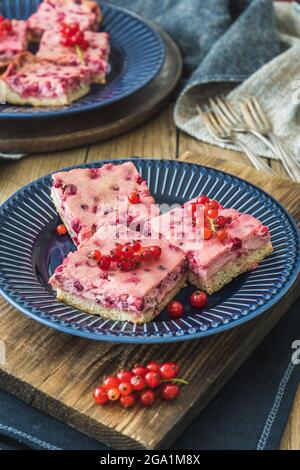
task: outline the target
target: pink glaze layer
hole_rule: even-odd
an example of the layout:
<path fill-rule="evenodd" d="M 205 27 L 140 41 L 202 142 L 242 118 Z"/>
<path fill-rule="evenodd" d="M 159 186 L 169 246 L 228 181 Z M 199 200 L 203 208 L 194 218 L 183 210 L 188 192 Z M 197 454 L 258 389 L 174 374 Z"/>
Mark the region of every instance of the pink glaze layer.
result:
<path fill-rule="evenodd" d="M 70 24 L 79 23 L 81 31 L 89 30 L 96 31 L 99 25 L 101 17 L 101 13 L 98 5 L 96 2 L 87 0 L 43 0 L 40 4 L 37 11 L 28 18 L 28 27 L 32 35 L 37 38 L 42 35 L 44 31 L 49 30 L 51 31 L 59 25 L 63 23 Z"/>
<path fill-rule="evenodd" d="M 44 61 L 40 61 L 28 52 L 18 56 L 18 60 L 10 64 L 1 78 L 14 92 L 25 98 L 31 96 L 38 98 L 60 98 L 78 90 L 83 86 L 89 85 L 91 78 L 89 69 L 84 66 L 62 66 L 52 63 Z"/>
<path fill-rule="evenodd" d="M 101 270 L 96 261 L 89 259 L 89 253 L 94 249 L 100 250 L 102 254 L 109 254 L 114 247 L 116 242 L 124 244 L 138 238 L 139 233 L 128 232 L 124 238 L 114 239 L 114 228 L 106 227 L 101 231 L 96 232 L 93 237 L 80 246 L 77 251 L 70 253 L 56 270 L 49 282 L 54 289 L 58 288 L 77 297 L 99 304 L 106 308 L 115 308 L 131 312 L 136 319 L 149 309 L 154 307 L 161 302 L 164 298 L 179 282 L 186 272 L 187 266 L 186 257 L 182 250 L 165 240 L 140 239 L 142 246 L 160 245 L 162 252 L 159 259 L 144 263 L 134 271 L 124 272 L 119 269 L 116 263 L 112 263 L 108 271 Z"/>
<path fill-rule="evenodd" d="M 258 249 L 270 241 L 270 234 L 268 228 L 251 215 L 241 213 L 233 209 L 220 209 L 218 214 L 227 217 L 231 217 L 231 223 L 226 225 L 227 237 L 224 241 L 220 241 L 214 234 L 209 240 L 204 240 L 198 226 L 193 226 L 192 219 L 187 209 L 188 204 L 183 208 L 177 208 L 172 211 L 154 219 L 149 222 L 147 229 L 152 235 L 159 233 L 184 251 L 188 257 L 190 270 L 198 276 L 203 282 L 207 281 L 218 272 L 225 267 L 226 264 L 254 250 Z"/>
<path fill-rule="evenodd" d="M 132 162 L 127 162 L 119 165 L 105 164 L 101 168 L 83 169 L 76 169 L 65 172 L 54 173 L 51 193 L 55 204 L 74 241 L 77 245 L 90 238 L 98 228 L 119 223 L 130 226 L 131 228 L 139 230 L 141 223 L 159 214 L 159 210 L 155 205 L 154 199 L 151 195 L 146 183 L 141 177 Z M 140 197 L 140 202 L 132 205 L 128 200 L 128 195 L 133 192 L 137 192 Z"/>
<path fill-rule="evenodd" d="M 0 63 L 9 63 L 18 54 L 25 51 L 27 46 L 27 41 L 26 37 L 27 25 L 26 21 L 11 20 L 12 30 L 0 36 Z"/>
<path fill-rule="evenodd" d="M 59 30 L 55 31 L 51 30 L 52 31 L 45 31 L 42 37 L 37 57 L 57 64 L 64 65 L 80 66 L 83 62 L 90 70 L 93 78 L 104 77 L 108 70 L 109 42 L 109 34 L 105 32 L 101 33 L 89 31 L 84 31 L 84 38 L 87 42 L 88 46 L 86 50 L 82 51 L 82 58 L 78 56 L 74 47 L 73 46 L 69 47 L 63 45 L 62 42 L 63 37 Z"/>

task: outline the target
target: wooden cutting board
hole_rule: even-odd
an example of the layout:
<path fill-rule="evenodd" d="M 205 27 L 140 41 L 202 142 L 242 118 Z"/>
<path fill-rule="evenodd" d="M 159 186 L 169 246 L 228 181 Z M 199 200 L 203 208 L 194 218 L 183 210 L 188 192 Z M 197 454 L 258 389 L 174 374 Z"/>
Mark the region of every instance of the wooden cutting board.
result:
<path fill-rule="evenodd" d="M 194 418 L 216 394 L 285 313 L 298 296 L 300 283 L 299 277 L 291 290 L 277 305 L 263 315 L 237 328 L 196 341 L 161 345 L 120 345 L 109 343 L 93 342 L 54 331 L 25 317 L 4 301 L 0 299 L 0 339 L 6 341 L 7 363 L 0 367 L 0 386 L 23 400 L 83 432 L 115 448 L 124 449 L 164 449 L 171 445 Z M 182 369 L 181 375 L 189 381 L 181 397 L 173 404 L 159 402 L 149 410 L 137 406 L 127 411 L 114 404 L 104 407 L 96 406 L 91 398 L 93 390 L 104 376 L 124 367 L 129 367 L 138 362 L 144 362 L 151 359 L 162 360 L 174 359 L 180 362 Z M 258 185 L 278 199 L 300 223 L 300 186 L 292 182 L 258 172 L 253 169 L 220 159 L 204 157 L 187 153 L 181 159 L 200 163 L 230 172 Z"/>

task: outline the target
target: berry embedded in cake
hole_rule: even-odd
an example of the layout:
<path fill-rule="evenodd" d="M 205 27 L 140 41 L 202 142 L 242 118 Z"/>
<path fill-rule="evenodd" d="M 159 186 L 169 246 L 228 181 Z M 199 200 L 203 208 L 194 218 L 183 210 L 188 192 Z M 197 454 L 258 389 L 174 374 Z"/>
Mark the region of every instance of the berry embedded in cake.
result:
<path fill-rule="evenodd" d="M 27 47 L 27 26 L 26 21 L 11 20 L 3 18 L 4 17 L 0 16 L 0 71 L 3 71 L 8 64 L 19 54 L 25 51 Z"/>
<path fill-rule="evenodd" d="M 28 52 L 21 54 L 10 64 L 5 72 L 0 79 L 0 83 L 5 101 L 8 103 L 21 105 L 26 104 L 37 106 L 56 106 L 67 105 L 89 92 L 91 77 L 89 69 L 85 66 L 61 66 L 45 61 L 41 61 Z"/>
<path fill-rule="evenodd" d="M 182 249 L 186 254 L 189 261 L 189 271 L 188 278 L 191 283 L 210 294 L 216 292 L 240 274 L 252 269 L 268 255 L 273 251 L 268 228 L 251 215 L 241 213 L 233 209 L 225 209 L 216 201 L 212 201 L 206 196 L 202 196 L 187 203 L 182 207 L 178 208 L 150 221 L 146 230 L 152 235 L 159 233 Z"/>
<path fill-rule="evenodd" d="M 28 18 L 28 27 L 32 41 L 39 41 L 44 31 L 56 29 L 63 23 L 69 24 L 78 23 L 82 31 L 88 30 L 97 31 L 102 17 L 102 14 L 99 6 L 95 1 L 87 0 L 43 0 L 39 5 L 37 11 Z"/>
<path fill-rule="evenodd" d="M 79 66 L 83 64 L 89 68 L 94 83 L 105 83 L 105 77 L 108 71 L 108 59 L 110 47 L 109 44 L 109 34 L 105 32 L 80 31 L 78 23 L 73 25 L 69 25 L 63 24 L 61 28 L 56 31 L 47 31 L 43 34 L 37 55 L 38 59 L 46 60 L 61 65 L 66 65 Z"/>
<path fill-rule="evenodd" d="M 75 244 L 78 245 L 93 235 L 97 229 L 107 226 L 115 226 L 120 223 L 135 230 L 140 230 L 142 224 L 151 218 L 159 215 L 159 211 L 144 179 L 140 176 L 133 163 L 127 162 L 119 165 L 108 163 L 99 168 L 75 169 L 68 171 L 52 174 L 53 182 L 51 190 L 51 195 L 55 206 L 60 216 L 67 228 Z"/>
<path fill-rule="evenodd" d="M 142 323 L 152 321 L 185 285 L 187 273 L 187 261 L 183 251 L 166 240 L 136 239 L 140 234 L 126 231 L 123 238 L 115 238 L 115 228 L 106 227 L 97 232 L 74 252 L 70 253 L 49 280 L 50 285 L 56 290 L 57 299 L 91 314 L 99 315 L 104 318 L 121 321 L 129 321 L 135 323 Z"/>

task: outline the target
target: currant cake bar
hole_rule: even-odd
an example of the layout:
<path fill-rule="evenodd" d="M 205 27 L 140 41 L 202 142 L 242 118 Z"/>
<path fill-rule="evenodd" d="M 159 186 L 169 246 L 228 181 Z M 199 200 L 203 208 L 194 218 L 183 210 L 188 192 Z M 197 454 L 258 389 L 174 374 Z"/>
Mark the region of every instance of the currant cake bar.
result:
<path fill-rule="evenodd" d="M 89 68 L 94 83 L 105 83 L 105 77 L 108 71 L 108 59 L 110 47 L 109 44 L 109 34 L 105 32 L 98 32 L 86 31 L 82 33 L 83 37 L 81 48 L 79 43 L 79 49 L 75 47 L 71 44 L 66 46 L 69 37 L 66 37 L 60 29 L 55 32 L 51 31 L 47 31 L 43 34 L 37 55 L 38 59 L 46 60 L 61 65 L 81 66 L 83 62 Z"/>
<path fill-rule="evenodd" d="M 89 69 L 84 66 L 61 66 L 45 61 L 40 60 L 27 51 L 26 53 L 20 54 L 14 62 L 10 64 L 5 72 L 0 78 L 0 84 L 5 101 L 12 104 L 40 106 L 56 106 L 67 105 L 88 93 L 90 88 L 91 75 Z"/>
<path fill-rule="evenodd" d="M 5 19 L 0 16 L 0 71 L 6 68 L 7 65 L 20 53 L 24 52 L 27 47 L 27 26 L 26 21 L 22 21 Z"/>
<path fill-rule="evenodd" d="M 56 291 L 57 299 L 91 314 L 95 314 L 108 319 L 138 323 L 149 322 L 155 318 L 184 286 L 186 281 L 187 263 L 185 255 L 182 250 L 166 240 L 136 239 L 140 234 L 127 232 L 124 239 L 115 237 L 115 227 L 106 227 L 97 232 L 74 252 L 70 253 L 56 270 L 48 282 Z"/>
<path fill-rule="evenodd" d="M 272 247 L 269 230 L 259 220 L 248 214 L 241 213 L 233 209 L 225 209 L 216 201 L 212 201 L 206 196 L 201 196 L 187 203 L 182 207 L 178 208 L 150 221 L 147 231 L 152 234 L 162 234 L 179 247 L 186 253 L 189 263 L 189 271 L 188 278 L 190 282 L 200 289 L 210 294 L 216 292 L 240 274 L 252 269 L 268 255 L 272 252 Z"/>
<path fill-rule="evenodd" d="M 37 12 L 30 16 L 27 22 L 31 40 L 37 42 L 39 41 L 44 31 L 52 31 L 63 23 L 70 24 L 78 23 L 82 31 L 88 30 L 97 31 L 102 17 L 102 14 L 98 4 L 94 1 L 88 0 L 43 0 L 39 5 Z"/>
<path fill-rule="evenodd" d="M 69 171 L 54 173 L 51 194 L 55 206 L 70 235 L 76 245 L 91 237 L 99 228 L 111 225 L 122 224 L 136 230 L 140 230 L 142 224 L 151 218 L 159 215 L 159 211 L 145 181 L 140 176 L 133 163 L 128 162 L 117 165 L 109 163 L 104 165 L 100 168 L 76 169 Z"/>

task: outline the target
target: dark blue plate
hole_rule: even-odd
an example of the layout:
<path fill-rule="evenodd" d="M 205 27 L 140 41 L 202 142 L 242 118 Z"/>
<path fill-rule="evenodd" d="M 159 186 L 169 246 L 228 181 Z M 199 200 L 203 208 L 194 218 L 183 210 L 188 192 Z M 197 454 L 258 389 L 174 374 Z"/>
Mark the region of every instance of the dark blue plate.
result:
<path fill-rule="evenodd" d="M 209 298 L 208 306 L 201 310 L 190 307 L 189 296 L 196 288 L 189 286 L 182 290 L 178 297 L 185 305 L 186 313 L 180 320 L 170 320 L 165 311 L 151 323 L 140 325 L 123 322 L 104 320 L 97 316 L 90 315 L 57 301 L 54 293 L 48 284 L 49 277 L 70 250 L 75 249 L 70 237 L 57 237 L 54 229 L 60 221 L 50 199 L 51 175 L 46 176 L 24 187 L 8 199 L 2 206 L 0 212 L 0 293 L 20 311 L 42 323 L 64 332 L 96 340 L 133 343 L 148 343 L 178 341 L 198 338 L 217 333 L 241 324 L 264 312 L 278 301 L 288 290 L 295 280 L 300 267 L 299 235 L 293 220 L 281 205 L 265 192 L 245 181 L 220 171 L 198 165 L 165 160 L 134 159 L 138 170 L 147 181 L 153 195 L 158 203 L 182 203 L 201 193 L 219 200 L 224 206 L 247 212 L 260 219 L 270 229 L 274 251 L 257 269 L 242 275 Z M 85 167 L 103 166 L 104 161 L 80 166 Z M 119 163 L 125 160 L 117 160 L 113 163 Z"/>
<path fill-rule="evenodd" d="M 158 74 L 164 61 L 165 53 L 164 44 L 158 33 L 139 17 L 121 8 L 106 4 L 100 1 L 100 5 L 104 15 L 104 19 L 100 26 L 100 30 L 109 32 L 111 39 L 110 72 L 107 77 L 107 83 L 103 85 L 93 85 L 90 93 L 69 106 L 56 108 L 36 108 L 28 106 L 0 105 L 0 118 L 37 117 L 44 117 L 59 116 L 103 107 L 128 96 L 145 86 Z M 0 14 L 8 18 L 26 19 L 36 10 L 40 0 L 0 0 Z"/>

